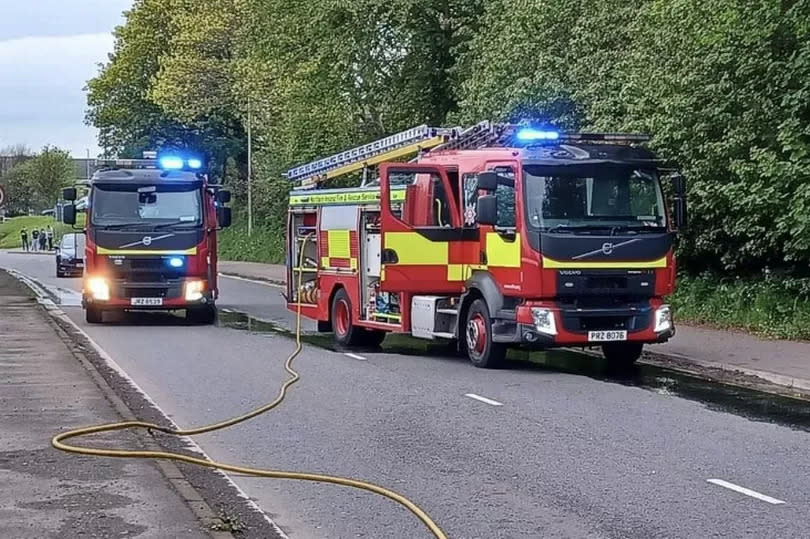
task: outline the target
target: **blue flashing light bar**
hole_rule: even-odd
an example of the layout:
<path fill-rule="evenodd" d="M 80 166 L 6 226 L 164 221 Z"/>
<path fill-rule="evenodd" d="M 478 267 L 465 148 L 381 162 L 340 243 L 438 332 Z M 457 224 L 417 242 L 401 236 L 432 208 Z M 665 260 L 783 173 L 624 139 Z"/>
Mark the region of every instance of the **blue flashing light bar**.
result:
<path fill-rule="evenodd" d="M 521 141 L 555 141 L 560 139 L 560 133 L 556 131 L 545 130 L 541 130 L 530 128 L 523 128 L 516 133 L 516 138 Z"/>
<path fill-rule="evenodd" d="M 195 170 L 201 169 L 203 164 L 201 159 L 195 158 L 189 158 L 187 161 L 188 167 Z"/>
<path fill-rule="evenodd" d="M 167 170 L 182 170 L 184 167 L 184 162 L 182 158 L 175 156 L 162 156 L 159 161 L 160 168 Z"/>

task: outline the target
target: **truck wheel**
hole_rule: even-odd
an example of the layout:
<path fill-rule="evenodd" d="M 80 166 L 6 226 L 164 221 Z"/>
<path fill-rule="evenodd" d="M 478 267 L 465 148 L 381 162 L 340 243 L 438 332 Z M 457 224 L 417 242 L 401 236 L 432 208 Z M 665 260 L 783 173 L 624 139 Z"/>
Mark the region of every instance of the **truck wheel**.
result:
<path fill-rule="evenodd" d="M 209 304 L 203 307 L 186 309 L 186 320 L 191 323 L 206 325 L 210 325 L 215 323 L 217 318 L 217 311 L 214 305 Z"/>
<path fill-rule="evenodd" d="M 87 307 L 85 310 L 85 316 L 87 324 L 99 324 L 103 322 L 103 312 L 99 308 L 93 307 Z"/>
<path fill-rule="evenodd" d="M 629 368 L 640 358 L 643 347 L 643 343 L 629 342 L 611 342 L 602 345 L 602 352 L 609 365 L 618 368 Z"/>
<path fill-rule="evenodd" d="M 467 313 L 465 329 L 465 342 L 468 356 L 473 365 L 480 368 L 500 368 L 504 363 L 507 350 L 505 344 L 492 342 L 492 326 L 488 308 L 484 299 L 476 299 L 470 307 Z"/>
<path fill-rule="evenodd" d="M 348 294 L 342 287 L 335 295 L 332 303 L 331 312 L 331 321 L 336 342 L 340 345 L 345 346 L 359 345 L 363 343 L 364 333 L 363 329 L 353 325 L 352 320 L 352 308 L 351 301 Z"/>

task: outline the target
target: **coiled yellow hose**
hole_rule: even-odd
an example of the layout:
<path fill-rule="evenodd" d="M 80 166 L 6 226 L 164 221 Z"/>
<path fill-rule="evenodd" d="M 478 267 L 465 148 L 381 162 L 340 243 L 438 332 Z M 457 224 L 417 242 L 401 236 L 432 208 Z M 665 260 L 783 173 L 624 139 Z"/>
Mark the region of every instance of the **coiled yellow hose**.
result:
<path fill-rule="evenodd" d="M 191 429 L 175 429 L 147 422 L 131 421 L 104 424 L 79 428 L 55 435 L 52 439 L 52 447 L 62 451 L 76 454 L 103 457 L 165 459 L 259 477 L 300 480 L 334 484 L 369 491 L 393 500 L 411 511 L 430 531 L 438 539 L 448 539 L 445 534 L 426 512 L 407 498 L 392 490 L 364 481 L 336 476 L 309 473 L 245 467 L 164 451 L 144 451 L 76 446 L 64 443 L 67 440 L 100 433 L 130 429 L 148 429 L 176 436 L 192 436 L 219 430 L 244 422 L 269 411 L 278 406 L 286 396 L 288 389 L 300 379 L 300 375 L 292 367 L 293 361 L 302 349 L 301 338 L 301 295 L 297 299 L 296 332 L 296 346 L 285 362 L 285 369 L 290 376 L 282 385 L 275 400 L 244 414 L 218 423 Z M 308 235 L 302 243 L 300 259 L 302 263 L 304 249 L 312 235 Z M 297 289 L 301 289 L 302 272 L 298 272 Z"/>

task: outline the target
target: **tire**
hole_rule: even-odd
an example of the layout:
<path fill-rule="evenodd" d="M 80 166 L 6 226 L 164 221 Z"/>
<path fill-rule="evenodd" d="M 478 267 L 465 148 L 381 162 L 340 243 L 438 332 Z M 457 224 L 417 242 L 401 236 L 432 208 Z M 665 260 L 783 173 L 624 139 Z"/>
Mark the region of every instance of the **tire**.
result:
<path fill-rule="evenodd" d="M 210 325 L 215 323 L 217 319 L 217 311 L 214 305 L 209 304 L 203 307 L 193 308 L 186 310 L 186 320 L 192 323 L 204 325 Z"/>
<path fill-rule="evenodd" d="M 643 344 L 634 342 L 614 342 L 612 343 L 606 343 L 602 345 L 602 351 L 604 356 L 607 361 L 609 366 L 616 368 L 631 368 L 640 357 L 643 349 Z"/>
<path fill-rule="evenodd" d="M 481 368 L 500 368 L 504 365 L 507 348 L 505 344 L 492 342 L 492 324 L 488 308 L 485 300 L 479 298 L 473 302 L 467 312 L 464 334 L 467 355 L 474 366 Z"/>
<path fill-rule="evenodd" d="M 330 312 L 334 336 L 337 343 L 342 346 L 356 346 L 364 343 L 365 331 L 361 328 L 354 325 L 352 319 L 352 305 L 348 294 L 342 287 L 334 296 Z"/>
<path fill-rule="evenodd" d="M 87 307 L 85 310 L 85 314 L 86 322 L 90 324 L 99 324 L 103 323 L 103 312 L 101 309 L 94 307 Z"/>
<path fill-rule="evenodd" d="M 57 266 L 56 273 L 56 277 L 58 278 L 62 278 L 66 277 L 66 273 L 58 267 Z"/>
<path fill-rule="evenodd" d="M 384 340 L 386 336 L 387 332 L 380 330 L 365 330 L 362 337 L 363 345 L 367 346 L 371 348 L 375 348 L 379 347 Z"/>

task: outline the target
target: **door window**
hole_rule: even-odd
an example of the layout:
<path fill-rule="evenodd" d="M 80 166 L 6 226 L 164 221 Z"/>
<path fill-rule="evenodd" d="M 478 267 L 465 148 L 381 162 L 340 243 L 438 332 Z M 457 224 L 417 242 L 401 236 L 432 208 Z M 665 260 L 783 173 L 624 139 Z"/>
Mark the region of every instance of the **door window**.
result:
<path fill-rule="evenodd" d="M 391 193 L 389 200 L 391 210 L 394 215 L 406 224 L 412 227 L 452 227 L 452 217 L 450 201 L 441 177 L 437 172 L 402 172 L 398 171 L 391 173 L 389 178 Z"/>

